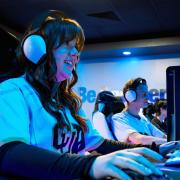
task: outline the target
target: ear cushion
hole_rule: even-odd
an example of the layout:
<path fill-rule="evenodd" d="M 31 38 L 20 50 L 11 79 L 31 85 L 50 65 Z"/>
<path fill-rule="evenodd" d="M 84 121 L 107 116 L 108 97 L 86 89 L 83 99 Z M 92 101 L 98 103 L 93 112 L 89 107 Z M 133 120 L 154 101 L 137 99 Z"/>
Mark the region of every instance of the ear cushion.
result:
<path fill-rule="evenodd" d="M 42 36 L 33 34 L 34 35 L 31 35 L 27 36 L 23 42 L 22 46 L 23 52 L 26 58 L 35 64 L 37 64 L 42 57 L 42 56 L 46 54 L 46 44 L 44 38 Z"/>
<path fill-rule="evenodd" d="M 128 90 L 125 94 L 125 99 L 130 103 L 136 100 L 136 96 L 137 96 L 135 91 L 133 90 Z"/>

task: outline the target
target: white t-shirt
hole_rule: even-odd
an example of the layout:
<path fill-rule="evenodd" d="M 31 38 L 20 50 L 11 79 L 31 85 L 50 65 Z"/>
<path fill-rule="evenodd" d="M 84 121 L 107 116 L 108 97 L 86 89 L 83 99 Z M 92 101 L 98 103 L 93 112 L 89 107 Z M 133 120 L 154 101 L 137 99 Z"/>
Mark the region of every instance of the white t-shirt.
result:
<path fill-rule="evenodd" d="M 157 128 L 150 122 L 149 122 L 145 116 L 141 115 L 139 115 L 140 117 L 140 119 L 136 117 L 129 114 L 128 112 L 124 111 L 120 113 L 118 113 L 112 116 L 112 128 L 116 137 L 119 141 L 128 142 L 128 136 L 132 133 L 137 132 L 143 135 L 147 135 L 157 137 L 162 138 L 165 134 Z"/>
<path fill-rule="evenodd" d="M 66 129 L 62 129 L 58 128 L 56 119 L 44 109 L 36 91 L 32 87 L 26 80 L 24 76 L 21 77 L 10 79 L 0 84 L 0 142 L 8 142 L 16 140 L 20 140 L 29 144 L 37 146 L 46 149 L 63 153 L 66 152 L 83 154 L 87 151 L 92 150 L 100 146 L 104 139 L 92 126 L 90 121 L 87 118 L 86 121 L 88 128 L 88 132 L 84 134 L 82 130 L 77 122 L 73 117 L 70 112 L 69 108 L 64 108 L 64 116 L 66 116 L 69 121 L 71 125 L 71 132 Z M 82 116 L 85 117 L 85 116 L 82 110 L 78 113 Z"/>
<path fill-rule="evenodd" d="M 114 140 L 114 139 L 110 130 L 108 126 L 108 124 L 105 116 L 102 112 L 96 111 L 93 115 L 92 122 L 94 127 L 101 135 L 103 137 L 106 139 Z"/>

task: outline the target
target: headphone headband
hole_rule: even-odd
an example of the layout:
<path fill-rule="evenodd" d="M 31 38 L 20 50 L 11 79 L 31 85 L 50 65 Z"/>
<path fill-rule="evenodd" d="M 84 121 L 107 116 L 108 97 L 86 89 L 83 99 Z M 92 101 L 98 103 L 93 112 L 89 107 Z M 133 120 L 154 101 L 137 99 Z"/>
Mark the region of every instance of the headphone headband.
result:
<path fill-rule="evenodd" d="M 44 23 L 54 21 L 61 19 L 62 20 L 66 18 L 67 18 L 61 11 L 53 10 L 49 10 L 49 11 L 42 14 L 41 15 L 41 16 L 35 19 L 31 26 L 31 30 L 32 29 L 25 37 L 22 42 L 21 46 L 24 56 L 30 61 L 35 64 L 37 64 L 44 55 L 46 55 L 47 51 L 47 45 L 42 33 L 37 31 L 40 31 L 43 24 Z"/>
<path fill-rule="evenodd" d="M 141 78 L 137 78 L 135 79 L 134 79 L 133 83 L 130 85 L 128 89 L 135 90 L 136 90 L 136 88 L 140 85 L 146 85 L 147 84 L 145 79 Z"/>

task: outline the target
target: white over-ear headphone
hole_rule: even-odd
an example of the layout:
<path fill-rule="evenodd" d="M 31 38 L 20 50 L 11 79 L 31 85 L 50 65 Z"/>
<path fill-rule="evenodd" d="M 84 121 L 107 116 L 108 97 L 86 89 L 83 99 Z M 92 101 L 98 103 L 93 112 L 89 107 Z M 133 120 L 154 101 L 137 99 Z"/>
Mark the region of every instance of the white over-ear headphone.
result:
<path fill-rule="evenodd" d="M 37 64 L 42 57 L 46 54 L 47 54 L 47 46 L 45 38 L 41 31 L 41 26 L 45 24 L 43 23 L 50 23 L 54 21 L 63 21 L 64 17 L 65 19 L 66 17 L 62 12 L 55 10 L 49 10 L 41 15 L 32 25 L 33 29 L 23 40 L 21 46 L 21 48 L 25 57 L 30 61 L 35 64 Z"/>
<path fill-rule="evenodd" d="M 137 99 L 137 95 L 135 90 L 128 90 L 125 94 L 125 99 L 130 103 L 136 100 Z"/>
<path fill-rule="evenodd" d="M 23 52 L 26 58 L 35 64 L 37 64 L 42 57 L 46 54 L 46 44 L 44 38 L 42 36 L 34 34 L 27 36 L 23 42 L 22 46 Z"/>
<path fill-rule="evenodd" d="M 132 103 L 130 102 L 136 101 L 137 97 L 136 89 L 139 85 L 144 84 L 146 84 L 146 80 L 142 78 L 136 78 L 124 94 L 124 96 L 127 101 L 127 102 Z"/>

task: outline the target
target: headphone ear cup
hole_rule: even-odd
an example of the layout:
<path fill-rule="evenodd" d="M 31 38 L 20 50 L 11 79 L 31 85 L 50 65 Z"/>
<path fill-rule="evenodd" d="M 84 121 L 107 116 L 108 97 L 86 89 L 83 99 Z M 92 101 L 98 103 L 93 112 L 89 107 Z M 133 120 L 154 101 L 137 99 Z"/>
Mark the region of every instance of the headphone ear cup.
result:
<path fill-rule="evenodd" d="M 45 55 L 47 51 L 46 49 L 46 45 L 45 41 L 43 37 L 39 35 L 33 34 L 34 35 L 30 35 L 25 38 L 22 45 L 22 49 L 24 54 L 26 58 L 35 64 L 37 64 L 42 57 L 43 56 Z"/>
<path fill-rule="evenodd" d="M 128 90 L 125 94 L 125 99 L 130 103 L 136 100 L 136 96 L 137 96 L 135 91 L 133 90 Z"/>

